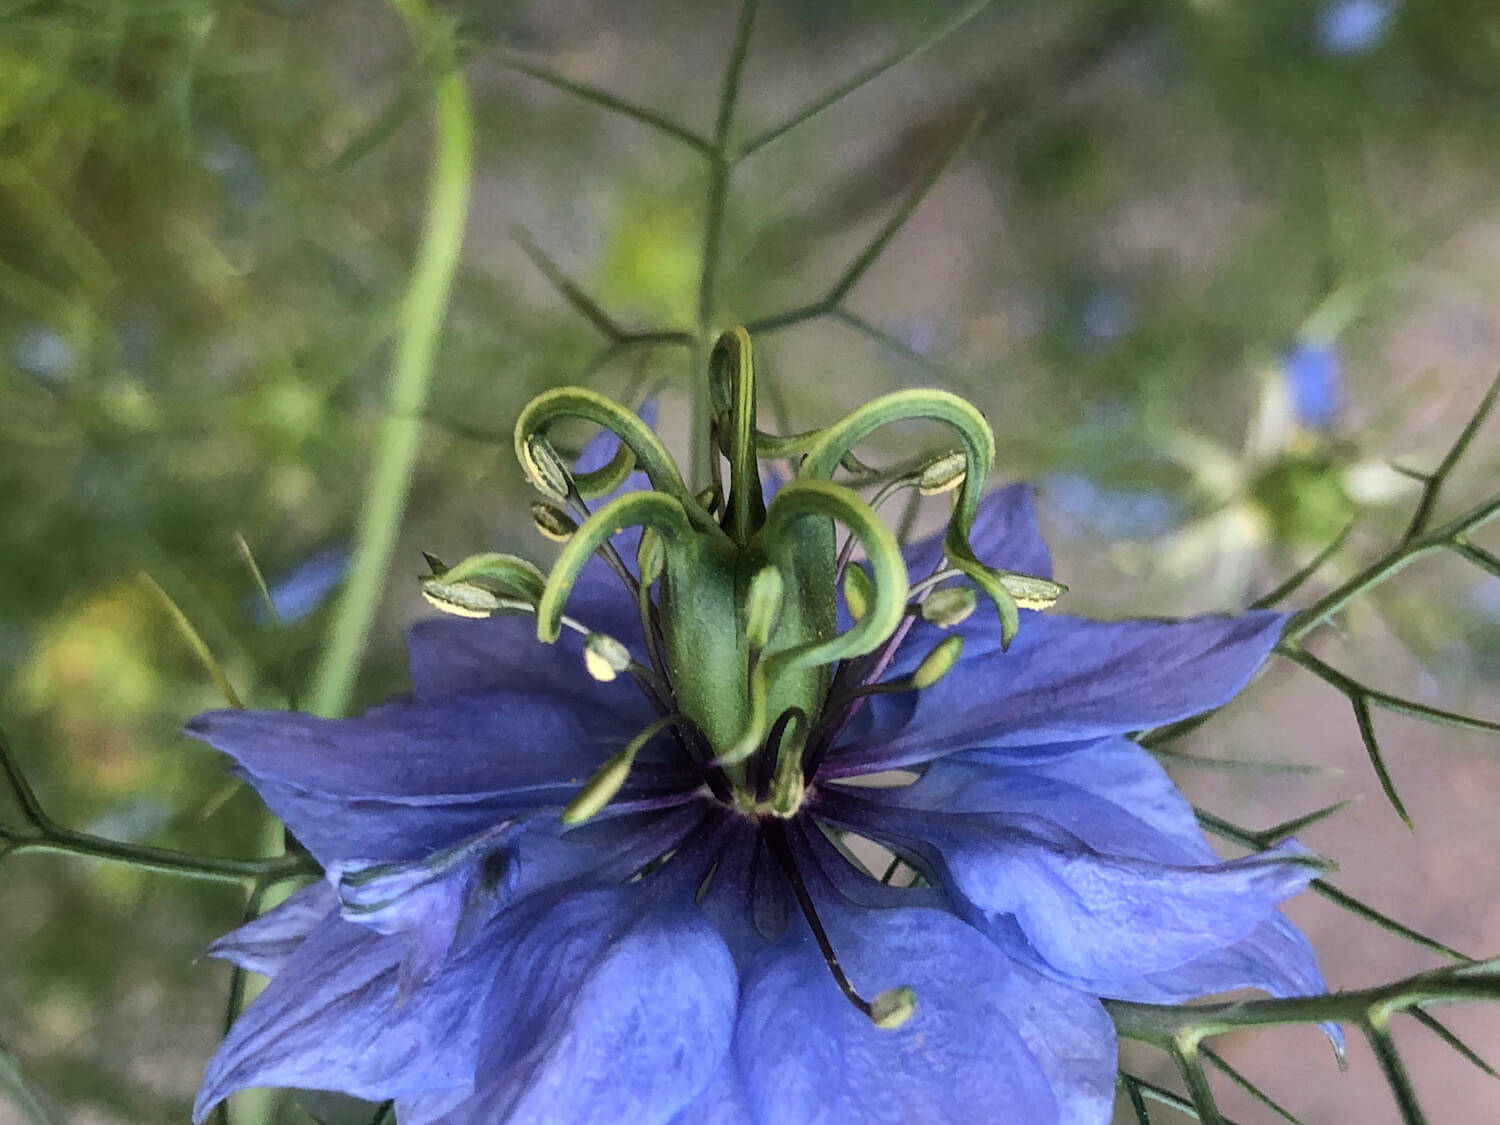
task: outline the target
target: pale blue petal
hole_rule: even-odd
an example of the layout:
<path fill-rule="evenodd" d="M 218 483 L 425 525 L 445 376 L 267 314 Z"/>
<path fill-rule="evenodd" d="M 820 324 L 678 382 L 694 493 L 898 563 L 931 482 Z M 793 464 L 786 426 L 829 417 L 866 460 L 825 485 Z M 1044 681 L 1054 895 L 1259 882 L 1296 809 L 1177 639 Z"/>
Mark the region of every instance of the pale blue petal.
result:
<path fill-rule="evenodd" d="M 1200 828 L 1190 805 L 1151 754 L 1123 737 L 1078 746 L 1069 753 L 1046 757 L 1023 765 L 994 766 L 986 752 L 957 754 L 934 763 L 918 782 L 901 794 L 902 804 L 945 812 L 998 813 L 1049 820 L 1100 853 L 1172 864 L 1213 864 L 1220 861 Z"/>
<path fill-rule="evenodd" d="M 228 755 L 292 832 L 326 865 L 353 858 L 387 860 L 412 859 L 451 844 L 511 816 L 564 804 L 600 763 L 635 733 L 613 717 L 554 696 L 497 691 L 488 695 L 450 697 L 435 703 L 397 703 L 381 707 L 358 719 L 328 720 L 290 712 L 222 711 L 199 715 L 186 729 Z M 650 774 L 643 770 L 631 783 L 649 784 Z"/>
<path fill-rule="evenodd" d="M 1051 578 L 1053 561 L 1038 526 L 1033 489 L 1029 484 L 1017 483 L 996 489 L 981 500 L 969 541 L 975 556 L 988 566 Z M 943 554 L 944 530 L 908 546 L 903 553 L 913 579 L 921 578 L 934 570 Z"/>
<path fill-rule="evenodd" d="M 219 938 L 208 947 L 207 955 L 229 961 L 245 969 L 273 978 L 296 949 L 314 928 L 337 910 L 339 905 L 338 893 L 327 881 L 319 880 L 298 891 L 272 910 Z"/>
<path fill-rule="evenodd" d="M 825 792 L 817 798 L 817 815 L 906 849 L 925 859 L 945 886 L 986 918 L 1010 915 L 1045 962 L 1061 972 L 1084 978 L 1139 975 L 1177 967 L 1204 954 L 1242 940 L 1270 918 L 1277 903 L 1301 891 L 1318 873 L 1292 844 L 1257 857 L 1203 866 L 1169 864 L 1100 853 L 1050 819 L 1023 814 L 918 810 L 901 804 L 903 790 L 888 790 L 877 797 Z"/>
<path fill-rule="evenodd" d="M 869 997 L 887 988 L 910 984 L 917 992 L 917 1010 L 903 1028 L 879 1030 L 840 993 L 806 925 L 798 921 L 783 940 L 759 958 L 747 975 L 734 1049 L 758 1125 L 902 1125 L 908 1121 L 934 1125 L 1015 1125 L 1053 1125 L 1061 1120 L 1046 1069 L 1029 1048 L 1007 1012 L 1018 1000 L 1004 994 L 1015 985 L 1007 959 L 987 938 L 950 914 L 930 909 L 863 910 L 824 902 L 824 923 L 854 986 Z"/>
<path fill-rule="evenodd" d="M 407 634 L 410 675 L 417 698 L 433 702 L 448 696 L 506 691 L 539 693 L 574 701 L 586 707 L 621 713 L 625 723 L 644 715 L 636 725 L 644 726 L 653 716 L 637 686 L 626 676 L 604 685 L 585 674 L 582 637 L 567 629 L 555 644 L 545 644 L 537 638 L 535 620 L 529 616 L 504 616 L 481 619 L 444 616 L 419 622 Z M 635 608 L 621 586 L 617 597 L 605 597 L 602 604 L 613 607 L 613 614 L 592 613 L 589 625 L 639 649 L 630 630 L 640 631 Z M 608 578 L 619 584 L 611 571 Z"/>
<path fill-rule="evenodd" d="M 737 973 L 727 948 L 693 903 L 691 889 L 665 897 L 655 878 L 642 883 L 571 894 L 548 903 L 536 898 L 511 921 L 493 964 L 496 984 L 487 1006 L 480 1083 L 475 1096 L 441 1120 L 457 1125 L 492 1125 L 499 1122 L 545 1122 L 549 1125 L 665 1125 L 706 1088 L 728 1052 L 736 1005 Z"/>
<path fill-rule="evenodd" d="M 404 989 L 418 984 L 501 909 L 567 881 L 587 878 L 590 882 L 626 880 L 652 860 L 676 848 L 704 820 L 703 806 L 698 805 L 599 822 L 568 832 L 554 813 L 544 813 L 529 821 L 500 823 L 460 843 L 413 862 L 354 865 L 328 872 L 338 887 L 343 917 L 384 935 L 404 938 L 408 952 L 402 967 Z"/>
<path fill-rule="evenodd" d="M 1105 1125 L 1110 1121 L 1114 1102 L 1117 1061 L 1117 1038 L 1112 1020 L 1095 995 L 1056 983 L 1022 965 L 1012 963 L 1010 985 L 1000 993 L 1000 1007 L 1042 1069 L 1058 1103 L 1058 1125 Z"/>
<path fill-rule="evenodd" d="M 284 1086 L 336 1091 L 371 1100 L 467 1085 L 472 1080 L 482 1024 L 475 997 L 484 995 L 492 979 L 492 958 L 471 948 L 413 993 L 403 993 L 398 978 L 404 945 L 334 917 L 320 924 L 285 962 L 276 978 L 240 1017 L 210 1063 L 194 1108 L 194 1122 L 201 1122 L 218 1102 L 239 1089 L 255 1086 Z"/>
<path fill-rule="evenodd" d="M 720 1065 L 708 1087 L 704 1090 L 672 1120 L 671 1125 L 757 1125 L 751 1106 L 750 1099 L 737 1065 L 731 1056 Z"/>
<path fill-rule="evenodd" d="M 984 747 L 1021 747 L 1093 740 L 1178 720 L 1223 705 L 1243 688 L 1278 641 L 1285 616 L 1269 611 L 1171 621 L 1141 620 L 1099 622 L 1060 614 L 1026 612 L 1017 638 L 1007 653 L 999 648 L 999 629 L 992 613 L 978 612 L 955 629 L 967 644 L 959 665 L 936 685 L 913 695 L 876 697 L 869 702 L 867 719 L 830 758 L 856 760 L 872 771 L 923 762 L 954 752 Z M 909 675 L 940 634 L 930 626 L 918 625 L 907 639 L 887 678 Z"/>

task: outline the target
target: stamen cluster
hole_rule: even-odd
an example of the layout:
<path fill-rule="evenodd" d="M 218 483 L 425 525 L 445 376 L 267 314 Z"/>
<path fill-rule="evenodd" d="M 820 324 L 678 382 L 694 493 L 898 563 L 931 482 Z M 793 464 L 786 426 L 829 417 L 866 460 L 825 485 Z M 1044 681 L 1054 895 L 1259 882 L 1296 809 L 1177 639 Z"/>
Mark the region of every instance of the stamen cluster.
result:
<path fill-rule="evenodd" d="M 930 688 L 959 661 L 963 639 L 948 635 L 902 681 L 879 682 L 916 616 L 945 627 L 963 621 L 976 607 L 976 591 L 989 597 L 1000 617 L 1002 645 L 1008 646 L 1019 625 L 1019 609 L 1050 607 L 1065 589 L 1048 579 L 992 568 L 976 559 L 968 538 L 995 452 L 994 434 L 980 411 L 956 395 L 934 390 L 905 391 L 878 398 L 828 428 L 782 438 L 758 431 L 752 346 L 743 328 L 721 336 L 709 362 L 711 485 L 695 495 L 650 427 L 622 406 L 583 388 L 566 387 L 541 394 L 524 409 L 515 428 L 515 452 L 530 483 L 547 498 L 532 508 L 540 532 L 565 545 L 549 574 L 510 554 L 477 554 L 450 568 L 433 558 L 422 590 L 434 606 L 466 617 L 508 612 L 535 614 L 539 640 L 553 644 L 565 628 L 583 635 L 585 668 L 598 681 L 631 675 L 658 717 L 596 769 L 562 814 L 569 826 L 591 820 L 622 792 L 641 753 L 665 736 L 676 761 L 690 763 L 701 786 L 728 810 L 763 822 L 767 845 L 784 868 L 835 977 L 847 996 L 880 1026 L 898 1026 L 911 1012 L 910 990 L 889 990 L 868 1004 L 847 984 L 778 824 L 801 813 L 822 759 L 870 695 Z M 955 495 L 941 559 L 935 571 L 912 584 L 896 536 L 876 515 L 876 508 L 901 491 Z M 638 607 L 647 663 L 638 663 L 624 643 L 568 615 L 564 608 L 584 566 L 596 556 L 617 573 Z M 884 426 L 916 419 L 940 422 L 957 436 L 958 446 L 891 472 L 872 471 L 855 457 L 855 448 Z M 617 453 L 603 468 L 583 473 L 570 467 L 548 438 L 551 427 L 566 420 L 587 420 L 619 438 Z M 795 476 L 766 501 L 761 458 L 796 461 Z M 615 542 L 631 528 L 640 531 L 632 570 Z M 616 492 L 638 470 L 651 486 L 589 505 Z M 840 630 L 840 592 L 847 627 Z"/>

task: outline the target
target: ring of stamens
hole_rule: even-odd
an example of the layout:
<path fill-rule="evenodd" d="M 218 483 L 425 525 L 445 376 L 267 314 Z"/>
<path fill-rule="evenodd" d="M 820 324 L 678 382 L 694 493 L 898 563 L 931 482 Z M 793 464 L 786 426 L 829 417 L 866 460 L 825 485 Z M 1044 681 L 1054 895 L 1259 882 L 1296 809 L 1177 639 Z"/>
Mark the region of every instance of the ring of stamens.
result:
<path fill-rule="evenodd" d="M 449 569 L 431 557 L 422 592 L 439 608 L 467 617 L 514 611 L 535 615 L 539 640 L 552 644 L 564 629 L 583 635 L 586 667 L 599 680 L 629 674 L 658 716 L 587 779 L 561 816 L 570 827 L 602 815 L 626 788 L 637 758 L 662 737 L 698 772 L 704 794 L 752 822 L 784 873 L 835 983 L 850 1002 L 881 1028 L 900 1027 L 917 1003 L 910 987 L 889 988 L 867 1002 L 847 979 L 800 870 L 787 827 L 803 810 L 819 766 L 863 705 L 875 695 L 929 688 L 956 664 L 963 641 L 949 634 L 903 680 L 882 679 L 918 614 L 944 628 L 973 612 L 975 591 L 991 599 L 1000 615 L 1002 645 L 1008 645 L 1019 623 L 1018 608 L 1046 608 L 1064 591 L 1049 580 L 986 567 L 968 544 L 981 490 L 995 455 L 994 435 L 980 413 L 959 397 L 939 391 L 905 391 L 874 400 L 828 428 L 780 439 L 755 427 L 754 373 L 748 336 L 738 328 L 721 336 L 709 362 L 713 486 L 695 497 L 653 432 L 635 414 L 590 391 L 569 387 L 547 392 L 528 403 L 517 423 L 515 446 L 526 476 L 548 499 L 534 509 L 539 528 L 564 546 L 549 574 L 509 554 L 474 556 Z M 954 495 L 943 555 L 933 572 L 911 583 L 896 537 L 879 520 L 874 509 L 906 489 L 915 495 Z M 648 664 L 638 663 L 625 645 L 563 611 L 585 563 L 596 555 L 620 578 L 638 611 Z M 934 420 L 956 432 L 960 447 L 888 475 L 869 470 L 853 455 L 856 446 L 885 425 L 914 418 Z M 621 444 L 608 466 L 586 475 L 571 469 L 545 435 L 552 423 L 579 418 L 614 432 Z M 759 468 L 761 457 L 802 457 L 795 477 L 766 503 Z M 588 501 L 617 488 L 634 468 L 653 486 L 590 507 Z M 633 572 L 612 540 L 630 526 L 642 531 Z M 837 630 L 837 593 L 842 587 L 852 625 Z M 882 484 L 868 503 L 855 489 Z M 864 551 L 868 573 L 853 563 L 857 549 Z M 833 480 L 839 469 L 856 473 L 852 480 Z"/>

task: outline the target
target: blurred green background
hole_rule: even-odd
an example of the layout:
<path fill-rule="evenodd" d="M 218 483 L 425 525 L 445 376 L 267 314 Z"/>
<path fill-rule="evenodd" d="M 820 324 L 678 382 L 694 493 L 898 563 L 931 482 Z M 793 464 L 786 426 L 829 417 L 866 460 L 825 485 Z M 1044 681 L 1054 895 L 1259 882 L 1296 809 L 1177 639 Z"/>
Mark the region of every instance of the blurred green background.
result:
<path fill-rule="evenodd" d="M 1433 468 L 1500 366 L 1500 9 L 1490 0 L 997 0 L 958 32 L 748 158 L 735 173 L 721 248 L 719 321 L 756 321 L 818 300 L 981 110 L 979 131 L 841 306 L 842 313 L 758 335 L 758 362 L 798 429 L 827 421 L 874 393 L 921 381 L 963 391 L 985 408 L 1000 435 L 999 477 L 1033 478 L 1075 608 L 1111 615 L 1230 609 L 1271 587 L 1357 521 L 1327 575 L 1348 574 L 1399 535 L 1416 487 L 1391 466 Z M 388 382 L 396 314 L 420 240 L 427 185 L 433 68 L 385 6 L 341 0 L 0 0 L 0 724 L 46 807 L 64 824 L 116 839 L 243 857 L 280 846 L 258 800 L 177 729 L 220 697 L 148 576 L 180 607 L 250 705 L 285 708 L 305 701 L 350 549 Z M 475 1 L 436 9 L 455 29 L 476 114 L 476 174 L 460 272 L 443 329 L 412 498 L 356 693 L 363 705 L 406 687 L 399 630 L 420 613 L 421 548 L 449 558 L 492 547 L 540 555 L 508 437 L 521 403 L 544 387 L 583 380 L 618 394 L 659 387 L 671 429 L 693 374 L 681 347 L 615 350 L 551 285 L 515 236 L 522 230 L 625 327 L 694 328 L 706 214 L 703 160 L 670 138 L 517 70 L 518 59 L 620 94 L 708 136 L 736 13 L 729 4 Z M 32 1121 L 9 1087 L 12 1060 L 53 1122 L 181 1122 L 223 1020 L 227 970 L 194 959 L 245 907 L 239 891 L 63 856 L 21 854 L 0 866 L 0 1123 Z M 1343 702 L 1283 671 L 1190 746 L 1196 754 L 1296 759 L 1348 769 L 1337 781 L 1213 774 L 1195 792 L 1260 825 L 1356 793 L 1374 793 L 1348 831 L 1313 841 L 1337 860 L 1370 848 L 1370 897 L 1480 954 L 1500 943 L 1495 884 L 1461 857 L 1493 851 L 1494 745 L 1402 726 L 1401 777 L 1438 828 L 1412 838 L 1380 802 Z M 1426 701 L 1491 716 L 1500 662 L 1500 580 L 1443 563 L 1364 603 L 1350 619 L 1343 664 Z M 766 0 L 752 41 L 735 135 L 753 136 L 966 6 L 889 0 Z M 1320 1121 L 1370 1122 L 1391 1111 L 1372 1067 L 1343 1080 L 1319 1057 Z M 1381 957 L 1332 927 L 1322 949 L 1336 983 L 1369 983 L 1428 963 Z M 1492 427 L 1453 482 L 1455 501 L 1494 492 L 1500 461 Z M 1471 1087 L 1423 1078 L 1460 1120 Z M 242 541 L 271 584 L 280 619 L 264 609 Z M 1245 1066 L 1284 1067 L 1270 1032 Z M 301 1105 L 281 1103 L 278 1120 L 309 1121 Z"/>

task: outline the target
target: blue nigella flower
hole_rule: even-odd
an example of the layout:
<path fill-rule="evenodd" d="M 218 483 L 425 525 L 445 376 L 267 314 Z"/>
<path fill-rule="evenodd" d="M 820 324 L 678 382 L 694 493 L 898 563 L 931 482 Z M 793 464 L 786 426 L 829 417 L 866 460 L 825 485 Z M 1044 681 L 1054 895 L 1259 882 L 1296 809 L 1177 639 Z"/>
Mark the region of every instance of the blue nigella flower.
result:
<path fill-rule="evenodd" d="M 1311 948 L 1276 908 L 1316 874 L 1296 847 L 1225 863 L 1214 854 L 1169 778 L 1126 734 L 1220 706 L 1246 685 L 1279 637 L 1283 618 L 1269 611 L 1171 621 L 1095 621 L 1036 610 L 1060 596 L 1025 486 L 979 498 L 994 439 L 973 407 L 939 391 L 888 395 L 808 439 L 757 436 L 747 339 L 735 332 L 715 352 L 715 445 L 729 460 L 729 488 L 695 500 L 643 421 L 585 390 L 549 391 L 523 412 L 516 441 L 529 476 L 553 501 L 537 509 L 538 525 L 568 542 L 548 577 L 509 555 L 477 555 L 424 581 L 429 598 L 466 618 L 426 621 L 410 634 L 413 696 L 342 722 L 278 712 L 210 712 L 188 729 L 226 754 L 324 867 L 327 877 L 215 944 L 213 953 L 274 977 L 210 1062 L 194 1120 L 240 1087 L 282 1084 L 395 1102 L 401 1125 L 628 1122 L 686 1125 L 988 1121 L 1104 1125 L 1113 1104 L 1117 1038 L 1100 997 L 1168 1003 L 1244 986 L 1286 996 L 1323 990 Z M 882 489 L 958 490 L 949 531 L 902 551 L 837 468 L 875 427 L 913 415 L 938 419 L 959 433 L 962 455 L 941 455 Z M 548 423 L 581 415 L 615 432 L 569 469 L 544 440 Z M 756 449 L 801 458 L 797 476 L 765 500 Z M 916 885 L 891 886 L 870 866 L 872 841 L 905 861 Z M 836 545 L 836 523 L 864 547 L 865 567 Z M 973 613 L 976 587 L 997 603 L 999 615 Z M 614 496 L 591 513 L 584 497 Z"/>
<path fill-rule="evenodd" d="M 1324 429 L 1336 419 L 1342 399 L 1342 362 L 1336 346 L 1327 341 L 1304 340 L 1289 352 L 1283 360 L 1283 371 L 1287 387 L 1290 392 L 1292 413 L 1298 422 L 1312 429 Z"/>
<path fill-rule="evenodd" d="M 1319 46 L 1329 55 L 1342 56 L 1362 54 L 1378 46 L 1388 33 L 1395 14 L 1395 0 L 1331 0 L 1320 9 L 1316 18 L 1315 36 Z"/>
<path fill-rule="evenodd" d="M 320 550 L 271 583 L 268 590 L 276 618 L 283 623 L 291 623 L 304 619 L 318 609 L 344 579 L 352 557 L 347 546 L 338 545 Z M 271 624 L 272 615 L 263 598 L 256 598 L 249 603 L 251 616 L 259 624 Z"/>

